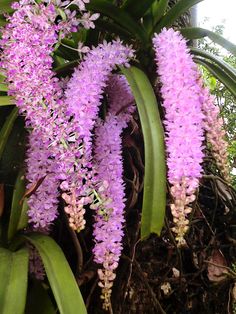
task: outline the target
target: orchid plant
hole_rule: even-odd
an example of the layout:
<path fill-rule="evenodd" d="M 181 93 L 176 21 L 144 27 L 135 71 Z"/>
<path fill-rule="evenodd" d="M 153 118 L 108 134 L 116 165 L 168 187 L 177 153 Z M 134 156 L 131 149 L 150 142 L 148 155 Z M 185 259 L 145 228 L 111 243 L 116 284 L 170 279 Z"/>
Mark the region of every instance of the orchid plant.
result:
<path fill-rule="evenodd" d="M 82 0 L 67 1 L 55 0 L 25 0 L 15 1 L 3 0 L 1 4 L 1 61 L 0 106 L 7 106 L 3 110 L 4 119 L 0 133 L 0 156 L 3 161 L 11 141 L 11 136 L 19 129 L 23 130 L 21 138 L 26 144 L 18 161 L 16 181 L 14 190 L 7 188 L 7 180 L 2 181 L 1 200 L 0 299 L 0 313 L 24 313 L 25 309 L 33 313 L 35 304 L 26 305 L 28 272 L 41 283 L 34 286 L 35 299 L 40 292 L 42 298 L 41 311 L 54 314 L 57 308 L 63 314 L 86 313 L 86 307 L 71 269 L 61 249 L 51 236 L 55 224 L 64 217 L 74 238 L 87 227 L 92 229 L 93 257 L 98 266 L 97 271 L 104 311 L 112 313 L 111 294 L 121 254 L 125 223 L 126 193 L 122 152 L 122 134 L 131 123 L 134 115 L 138 114 L 144 142 L 144 185 L 141 193 L 142 203 L 140 226 L 140 240 L 146 239 L 153 233 L 160 236 L 164 223 L 166 206 L 170 207 L 173 218 L 171 230 L 179 248 L 186 246 L 185 236 L 191 226 L 189 218 L 203 172 L 204 149 L 207 144 L 213 153 L 218 173 L 226 182 L 230 180 L 222 120 L 219 116 L 219 110 L 203 81 L 197 64 L 203 65 L 236 96 L 235 69 L 213 55 L 189 46 L 188 41 L 206 36 L 235 54 L 236 46 L 220 36 L 202 28 L 176 28 L 176 20 L 186 11 L 201 0 L 180 0 L 170 8 L 168 0 L 140 0 L 138 6 L 136 1 Z M 170 186 L 170 201 L 166 205 L 167 194 L 166 183 Z M 48 292 L 50 288 L 55 298 L 55 305 L 51 300 Z M 45 274 L 50 285 L 45 287 Z M 2 162 L 1 171 L 7 171 Z M 80 262 L 84 256 L 80 251 Z"/>

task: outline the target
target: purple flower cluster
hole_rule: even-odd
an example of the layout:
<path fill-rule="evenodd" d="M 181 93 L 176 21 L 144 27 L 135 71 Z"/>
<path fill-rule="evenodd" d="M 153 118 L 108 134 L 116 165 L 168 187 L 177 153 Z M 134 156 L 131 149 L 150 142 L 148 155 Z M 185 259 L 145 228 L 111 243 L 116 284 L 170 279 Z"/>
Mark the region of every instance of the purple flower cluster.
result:
<path fill-rule="evenodd" d="M 70 153 L 72 159 L 74 155 L 76 159 L 72 164 L 75 171 L 64 171 L 64 179 L 60 187 L 64 192 L 63 197 L 67 204 L 66 211 L 70 217 L 69 219 L 71 227 L 76 230 L 84 228 L 84 222 L 83 216 L 85 211 L 84 206 L 92 202 L 94 198 L 94 173 L 92 170 L 92 133 L 98 113 L 102 98 L 103 93 L 112 70 L 118 65 L 128 65 L 129 58 L 133 57 L 133 52 L 131 48 L 123 45 L 119 40 L 108 43 L 105 42 L 97 47 L 90 50 L 74 73 L 68 84 L 66 92 L 66 98 L 65 103 L 67 108 L 65 114 L 72 119 L 70 123 L 73 123 L 73 140 L 76 146 L 77 152 L 74 150 L 70 151 L 70 146 L 65 154 Z M 66 128 L 68 137 L 70 134 Z M 70 187 L 74 188 L 72 192 Z"/>
<path fill-rule="evenodd" d="M 153 41 L 156 54 L 156 60 L 158 67 L 158 73 L 160 77 L 162 85 L 161 92 L 164 100 L 163 105 L 165 109 L 166 146 L 167 150 L 168 178 L 172 186 L 171 191 L 174 201 L 171 205 L 171 209 L 175 224 L 173 230 L 176 234 L 176 239 L 179 245 L 185 244 L 184 235 L 188 229 L 189 222 L 187 216 L 191 211 L 190 203 L 194 201 L 195 197 L 194 193 L 198 186 L 202 170 L 201 163 L 203 159 L 202 145 L 203 137 L 203 119 L 201 89 L 198 81 L 199 75 L 197 67 L 194 63 L 187 47 L 186 41 L 177 31 L 164 29 L 159 35 L 155 35 Z"/>
<path fill-rule="evenodd" d="M 210 95 L 209 91 L 206 87 L 202 87 L 203 105 L 203 111 L 205 116 L 204 121 L 204 128 L 206 131 L 206 135 L 207 141 L 210 146 L 214 158 L 215 158 L 217 166 L 221 174 L 226 181 L 230 182 L 229 170 L 228 155 L 228 144 L 225 138 L 226 134 L 223 125 L 223 120 L 220 116 L 220 110 L 218 106 L 214 104 L 215 101 L 213 96 Z"/>
<path fill-rule="evenodd" d="M 15 10 L 3 32 L 2 39 L 0 43 L 3 50 L 1 66 L 5 69 L 9 86 L 9 94 L 15 97 L 17 105 L 26 118 L 26 125 L 34 130 L 31 135 L 27 161 L 27 178 L 29 182 L 29 186 L 44 178 L 36 193 L 30 197 L 29 202 L 30 207 L 29 217 L 35 228 L 45 228 L 50 225 L 57 215 L 57 202 L 59 182 L 73 172 L 76 159 L 81 157 L 81 151 L 77 146 L 74 133 L 76 120 L 71 122 L 71 117 L 65 114 L 66 108 L 64 102 L 62 85 L 54 75 L 52 68 L 53 61 L 52 56 L 55 44 L 68 32 L 78 25 L 76 21 L 75 14 L 66 8 L 71 2 L 51 1 L 46 6 L 46 1 L 42 4 L 37 5 L 34 1 L 24 0 L 12 5 Z M 58 14 L 64 8 L 66 19 L 56 25 L 55 20 Z M 84 0 L 75 3 L 84 12 Z M 76 189 L 72 186 L 72 190 Z"/>
<path fill-rule="evenodd" d="M 124 183 L 122 177 L 123 172 L 122 155 L 122 144 L 121 135 L 123 128 L 127 126 L 127 122 L 129 121 L 134 110 L 134 100 L 125 78 L 119 75 L 114 75 L 110 77 L 109 84 L 107 91 L 110 108 L 107 116 L 105 122 L 99 119 L 96 125 L 95 134 L 95 151 L 94 164 L 96 168 L 97 174 L 96 178 L 100 187 L 98 191 L 97 202 L 94 206 L 96 210 L 94 230 L 95 246 L 93 250 L 96 262 L 103 266 L 98 271 L 100 281 L 98 286 L 102 287 L 102 297 L 104 300 L 104 308 L 107 309 L 110 303 L 111 290 L 115 276 L 114 272 L 118 265 L 119 259 L 121 254 L 124 218 L 125 198 Z"/>

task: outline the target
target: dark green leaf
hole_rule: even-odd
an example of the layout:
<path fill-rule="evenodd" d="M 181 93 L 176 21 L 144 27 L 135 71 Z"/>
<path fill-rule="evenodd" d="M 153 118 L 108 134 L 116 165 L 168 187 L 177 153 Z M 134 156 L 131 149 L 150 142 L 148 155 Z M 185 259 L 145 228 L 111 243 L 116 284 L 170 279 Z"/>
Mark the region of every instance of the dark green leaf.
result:
<path fill-rule="evenodd" d="M 126 69 L 121 69 L 128 81 L 136 101 L 140 118 L 144 138 L 145 152 L 145 165 L 144 188 L 144 193 L 142 210 L 141 233 L 141 237 L 142 239 L 148 236 L 152 233 L 160 234 L 164 221 L 166 201 L 166 170 L 165 161 L 164 138 L 164 133 L 158 109 L 157 101 L 151 85 L 147 77 L 140 69 L 133 67 Z"/>
<path fill-rule="evenodd" d="M 93 11 L 98 12 L 110 18 L 130 33 L 142 41 L 145 42 L 147 41 L 147 37 L 145 31 L 126 11 L 122 9 L 117 7 L 108 1 L 106 0 L 90 0 L 92 1 L 85 6 L 89 9 Z"/>
<path fill-rule="evenodd" d="M 13 253 L 0 247 L 0 295 L 1 299 L 0 306 L 0 314 L 23 314 L 25 308 L 27 288 L 28 268 L 28 252 L 25 248 Z"/>
<path fill-rule="evenodd" d="M 13 128 L 14 124 L 15 121 L 18 115 L 18 110 L 19 109 L 15 108 L 11 111 L 10 115 L 7 118 L 0 132 L 0 160 L 2 156 L 2 154 L 4 150 L 10 134 Z"/>
<path fill-rule="evenodd" d="M 24 237 L 35 246 L 39 253 L 42 259 L 48 279 L 60 312 L 60 314 L 74 314 L 76 313 L 85 314 L 87 313 L 85 305 L 78 286 L 68 263 L 61 249 L 52 238 L 44 235 L 39 235 L 33 234 L 29 236 Z"/>
<path fill-rule="evenodd" d="M 35 281 L 30 289 L 28 294 L 26 307 L 25 314 L 54 314 L 56 313 L 56 309 L 54 307 L 49 295 L 46 290 L 42 285 L 40 282 Z"/>
<path fill-rule="evenodd" d="M 199 64 L 203 66 L 225 86 L 236 98 L 236 85 L 234 80 L 232 80 L 230 76 L 226 73 L 218 66 L 208 61 L 198 57 L 194 57 L 194 60 Z"/>
<path fill-rule="evenodd" d="M 197 39 L 202 38 L 207 36 L 214 42 L 218 44 L 236 56 L 236 45 L 227 40 L 223 37 L 213 32 L 206 29 L 195 27 L 191 28 L 183 28 L 180 30 L 183 36 L 187 38 L 188 39 Z"/>
<path fill-rule="evenodd" d="M 198 3 L 204 0 L 179 0 L 163 17 L 154 29 L 154 33 L 155 32 L 159 33 L 162 29 L 162 28 L 167 27 L 167 28 L 171 26 L 179 17 L 193 6 Z"/>
<path fill-rule="evenodd" d="M 19 221 L 18 219 L 17 231 L 20 230 L 24 229 L 27 226 L 28 222 L 28 217 L 27 213 L 28 209 L 28 202 L 27 204 L 28 199 L 26 197 L 23 202 L 20 214 Z"/>
<path fill-rule="evenodd" d="M 24 205 L 20 202 L 25 192 L 25 182 L 24 178 L 23 171 L 20 171 L 16 180 L 16 181 L 13 193 L 10 217 L 8 228 L 8 240 L 11 240 L 14 236 L 18 228 L 18 225 L 21 217 L 23 206 Z"/>
<path fill-rule="evenodd" d="M 191 48 L 191 53 L 196 56 L 199 56 L 218 65 L 221 68 L 234 80 L 236 81 L 236 70 L 231 65 L 217 57 L 218 56 L 213 55 L 210 53 L 197 48 Z"/>
<path fill-rule="evenodd" d="M 151 8 L 148 13 L 144 18 L 144 23 L 145 27 L 147 30 L 148 34 L 150 33 L 152 34 L 153 29 L 156 24 L 158 23 L 165 13 L 168 6 L 168 0 L 162 0 L 154 2 Z"/>
<path fill-rule="evenodd" d="M 155 0 L 139 0 L 138 4 L 137 5 L 137 0 L 127 0 L 124 4 L 122 8 L 128 12 L 128 13 L 134 17 L 139 19 L 139 18 L 143 17 L 148 10 L 151 6 Z"/>

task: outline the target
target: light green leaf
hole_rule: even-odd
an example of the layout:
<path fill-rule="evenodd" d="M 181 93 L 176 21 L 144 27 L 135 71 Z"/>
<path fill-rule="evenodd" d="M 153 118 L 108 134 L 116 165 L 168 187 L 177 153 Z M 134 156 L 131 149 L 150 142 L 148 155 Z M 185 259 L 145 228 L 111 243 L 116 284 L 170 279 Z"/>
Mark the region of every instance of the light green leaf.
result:
<path fill-rule="evenodd" d="M 157 100 L 151 85 L 146 75 L 139 69 L 135 67 L 133 67 L 126 69 L 122 69 L 123 74 L 125 75 L 133 93 L 137 105 L 141 123 L 144 140 L 145 152 L 145 164 L 144 187 L 144 191 L 142 211 L 141 230 L 141 239 L 148 237 L 152 232 L 160 235 L 164 222 L 166 202 L 166 170 L 165 161 L 164 138 L 164 133 L 158 109 Z"/>
<path fill-rule="evenodd" d="M 198 3 L 204 0 L 179 0 L 163 17 L 154 29 L 154 32 L 158 33 L 163 29 L 161 28 L 167 27 L 167 28 L 171 26 L 179 17 L 193 6 Z"/>
<path fill-rule="evenodd" d="M 236 85 L 234 80 L 232 80 L 230 76 L 221 69 L 221 68 L 214 64 L 208 61 L 198 57 L 194 57 L 195 62 L 203 66 L 225 86 L 236 98 Z"/>
<path fill-rule="evenodd" d="M 9 116 L 7 118 L 1 130 L 0 131 L 0 159 L 1 159 L 3 151 L 4 151 L 5 147 L 9 137 L 14 125 L 14 123 L 18 115 L 18 109 L 16 108 L 14 108 L 11 112 Z"/>
<path fill-rule="evenodd" d="M 85 314 L 87 313 L 85 305 L 78 286 L 75 280 L 74 276 L 66 259 L 61 249 L 53 239 L 47 236 L 43 235 L 32 234 L 28 236 L 24 236 L 32 245 L 36 247 L 42 259 L 48 279 L 56 301 L 58 307 L 61 314 L 74 314 L 76 313 Z"/>
<path fill-rule="evenodd" d="M 197 39 L 202 38 L 207 36 L 210 39 L 214 42 L 218 44 L 227 50 L 231 53 L 236 56 L 236 45 L 227 40 L 223 37 L 218 34 L 215 33 L 206 29 L 195 27 L 191 27 L 193 28 L 184 28 L 180 29 L 180 31 L 184 37 L 185 37 L 188 39 Z"/>
<path fill-rule="evenodd" d="M 14 105 L 15 103 L 15 101 L 13 97 L 7 96 L 0 96 L 0 108 L 1 106 Z"/>
<path fill-rule="evenodd" d="M 108 1 L 106 0 L 92 0 L 85 6 L 90 10 L 100 13 L 110 18 L 126 30 L 128 31 L 136 37 L 143 42 L 147 42 L 147 38 L 145 30 L 133 19 L 133 17 L 124 10 L 120 8 L 119 8 Z"/>
<path fill-rule="evenodd" d="M 14 236 L 18 228 L 18 226 L 22 213 L 23 208 L 23 204 L 20 203 L 22 199 L 25 192 L 25 184 L 24 175 L 23 171 L 20 171 L 16 180 L 13 193 L 11 208 L 10 217 L 8 228 L 8 240 L 11 240 Z"/>
<path fill-rule="evenodd" d="M 4 91 L 2 92 L 8 91 L 8 86 L 6 84 L 2 83 L 0 83 L 0 91 Z"/>
<path fill-rule="evenodd" d="M 27 249 L 22 249 L 16 252 L 12 252 L 2 248 L 0 248 L 0 296 L 1 300 L 0 305 L 0 314 L 23 314 L 25 308 L 27 288 L 28 270 L 28 262 L 29 258 Z"/>
<path fill-rule="evenodd" d="M 144 23 L 145 27 L 147 30 L 148 34 L 151 34 L 152 36 L 152 32 L 153 30 L 155 25 L 158 23 L 165 13 L 168 6 L 168 0 L 162 0 L 154 2 L 151 8 L 148 13 L 144 18 Z"/>

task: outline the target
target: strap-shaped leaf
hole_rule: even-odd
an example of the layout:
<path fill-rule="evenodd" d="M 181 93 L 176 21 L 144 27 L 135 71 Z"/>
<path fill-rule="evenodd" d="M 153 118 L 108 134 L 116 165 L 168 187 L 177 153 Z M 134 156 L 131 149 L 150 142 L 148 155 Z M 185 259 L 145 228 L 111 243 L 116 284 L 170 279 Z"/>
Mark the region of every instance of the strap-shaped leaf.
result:
<path fill-rule="evenodd" d="M 15 102 L 14 98 L 13 98 L 9 96 L 0 96 L 0 106 L 14 105 L 15 103 Z"/>
<path fill-rule="evenodd" d="M 18 110 L 19 109 L 15 108 L 11 111 L 10 115 L 7 118 L 1 130 L 0 131 L 0 159 L 1 159 L 3 151 L 4 151 L 7 141 L 12 130 L 14 125 L 14 123 L 18 115 Z"/>
<path fill-rule="evenodd" d="M 230 76 L 226 73 L 218 66 L 208 61 L 198 57 L 194 57 L 195 62 L 203 66 L 225 86 L 236 98 L 236 85 L 234 80 L 232 80 Z"/>
<path fill-rule="evenodd" d="M 12 252 L 2 248 L 0 248 L 0 314 L 23 314 L 25 308 L 27 288 L 28 268 L 28 262 L 29 258 L 27 249 L 22 249 L 16 252 Z"/>
<path fill-rule="evenodd" d="M 14 236 L 18 228 L 18 226 L 22 213 L 23 205 L 21 202 L 23 196 L 25 191 L 25 182 L 24 178 L 23 173 L 21 170 L 19 174 L 18 174 L 14 188 L 12 200 L 10 218 L 8 228 L 8 240 L 11 240 Z"/>
<path fill-rule="evenodd" d="M 11 4 L 15 1 L 13 0 L 1 0 L 0 7 L 0 12 L 1 10 L 0 14 L 2 12 L 11 12 L 13 11 L 11 7 Z"/>
<path fill-rule="evenodd" d="M 157 25 L 153 31 L 159 33 L 163 27 L 170 27 L 180 16 L 193 6 L 198 3 L 204 0 L 179 0 L 163 17 Z"/>
<path fill-rule="evenodd" d="M 151 6 L 155 0 L 139 0 L 137 4 L 137 0 L 127 0 L 124 4 L 122 8 L 125 9 L 128 13 L 136 18 L 141 18 L 147 11 Z"/>
<path fill-rule="evenodd" d="M 133 93 L 137 105 L 141 123 L 144 140 L 145 156 L 144 194 L 143 199 L 141 229 L 141 237 L 142 239 L 150 235 L 150 233 L 155 233 L 159 235 L 163 226 L 165 213 L 166 201 L 166 170 L 165 161 L 164 138 L 164 133 L 158 109 L 157 101 L 151 85 L 146 75 L 139 69 L 135 67 L 132 67 L 127 69 L 122 69 L 123 74 L 125 75 Z"/>
<path fill-rule="evenodd" d="M 124 10 L 120 8 L 119 8 L 108 1 L 106 0 L 90 0 L 92 1 L 85 6 L 89 9 L 93 11 L 98 12 L 110 18 L 125 29 L 126 30 L 127 30 L 141 41 L 145 42 L 147 41 L 147 37 L 145 31 L 133 18 L 133 17 Z"/>
<path fill-rule="evenodd" d="M 29 236 L 24 237 L 35 246 L 39 253 L 42 259 L 48 279 L 56 301 L 58 307 L 61 314 L 74 314 L 76 313 L 85 314 L 87 313 L 85 305 L 78 286 L 75 280 L 74 276 L 66 259 L 61 249 L 53 239 L 47 236 L 43 235 L 33 234 Z"/>
<path fill-rule="evenodd" d="M 214 42 L 218 44 L 227 50 L 231 53 L 235 55 L 236 55 L 236 45 L 227 40 L 223 37 L 218 34 L 215 33 L 206 29 L 195 27 L 191 27 L 193 28 L 184 28 L 180 29 L 180 31 L 184 37 L 185 37 L 188 39 L 197 39 L 206 37 L 206 36 Z"/>
<path fill-rule="evenodd" d="M 236 69 L 231 66 L 231 65 L 217 57 L 208 52 L 205 51 L 201 49 L 195 48 L 191 48 L 191 53 L 196 56 L 199 56 L 209 61 L 213 62 L 225 71 L 232 79 L 236 81 Z"/>

